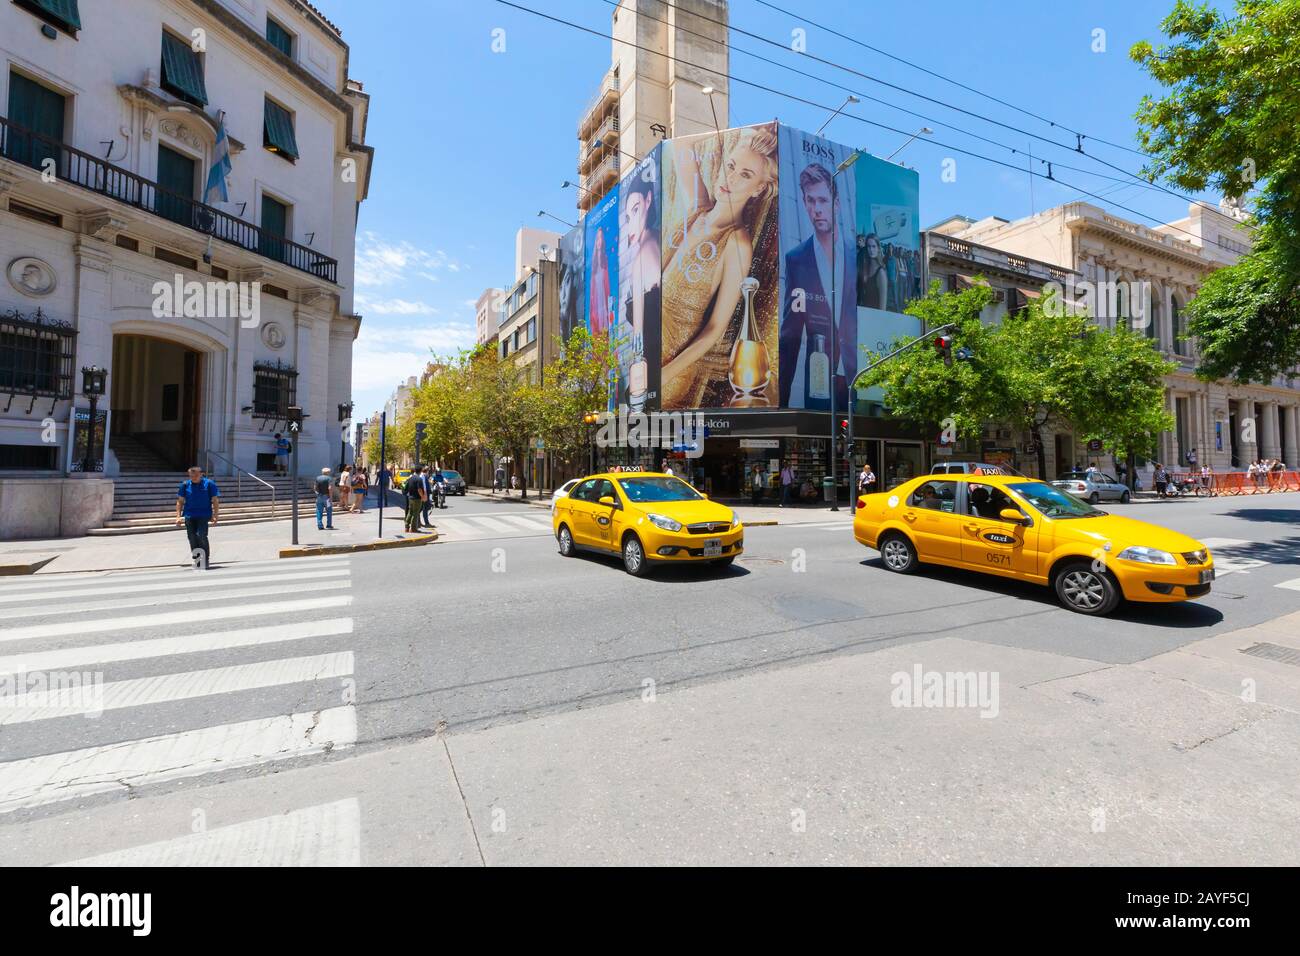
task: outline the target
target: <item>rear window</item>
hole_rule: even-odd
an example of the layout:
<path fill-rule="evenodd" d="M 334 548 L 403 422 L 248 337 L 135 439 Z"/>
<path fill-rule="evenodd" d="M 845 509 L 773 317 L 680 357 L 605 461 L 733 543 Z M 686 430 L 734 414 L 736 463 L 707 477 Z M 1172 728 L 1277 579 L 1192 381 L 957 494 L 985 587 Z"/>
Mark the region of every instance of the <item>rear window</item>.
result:
<path fill-rule="evenodd" d="M 444 477 L 451 480 L 455 480 L 460 479 L 460 475 L 457 471 L 451 470 L 444 470 L 442 473 Z"/>

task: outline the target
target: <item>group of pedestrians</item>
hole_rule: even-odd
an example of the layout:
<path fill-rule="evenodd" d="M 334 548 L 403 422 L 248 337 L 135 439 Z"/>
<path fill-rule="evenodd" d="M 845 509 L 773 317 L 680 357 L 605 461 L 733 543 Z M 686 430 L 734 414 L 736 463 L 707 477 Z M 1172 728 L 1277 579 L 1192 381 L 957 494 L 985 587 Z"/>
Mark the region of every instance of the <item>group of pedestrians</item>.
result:
<path fill-rule="evenodd" d="M 1281 488 L 1285 465 L 1280 459 L 1259 459 L 1250 463 L 1247 469 L 1248 480 L 1255 486 L 1256 490 L 1271 492 Z"/>
<path fill-rule="evenodd" d="M 417 472 L 412 473 L 403 486 L 402 491 L 406 499 L 405 516 L 405 532 L 417 533 L 424 528 L 434 528 L 429 515 L 431 507 L 446 508 L 446 482 L 441 470 L 435 470 L 426 464 Z"/>

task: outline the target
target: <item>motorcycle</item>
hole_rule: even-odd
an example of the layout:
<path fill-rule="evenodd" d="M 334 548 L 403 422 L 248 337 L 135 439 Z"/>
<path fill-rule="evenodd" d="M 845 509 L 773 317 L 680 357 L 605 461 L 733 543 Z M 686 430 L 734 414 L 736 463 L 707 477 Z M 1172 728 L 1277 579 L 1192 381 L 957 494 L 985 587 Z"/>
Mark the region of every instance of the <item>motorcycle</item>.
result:
<path fill-rule="evenodd" d="M 432 485 L 434 506 L 441 509 L 447 508 L 446 501 L 446 484 L 442 481 L 435 481 Z"/>

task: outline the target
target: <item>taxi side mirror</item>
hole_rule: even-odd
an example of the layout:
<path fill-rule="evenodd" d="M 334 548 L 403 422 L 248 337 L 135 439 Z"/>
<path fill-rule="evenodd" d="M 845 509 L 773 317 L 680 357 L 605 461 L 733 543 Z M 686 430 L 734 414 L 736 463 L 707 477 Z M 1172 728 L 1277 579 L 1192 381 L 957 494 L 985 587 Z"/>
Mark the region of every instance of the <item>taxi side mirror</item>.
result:
<path fill-rule="evenodd" d="M 705 493 L 699 493 L 702 499 L 708 500 L 709 496 L 709 495 Z"/>
<path fill-rule="evenodd" d="M 1018 524 L 1022 524 L 1026 522 L 1026 517 L 1019 510 L 1011 508 L 1006 508 L 1001 510 L 999 516 L 1001 520 L 1012 522 Z"/>
<path fill-rule="evenodd" d="M 615 506 L 616 503 L 614 498 L 610 496 L 604 496 L 598 499 L 599 504 L 611 507 Z"/>

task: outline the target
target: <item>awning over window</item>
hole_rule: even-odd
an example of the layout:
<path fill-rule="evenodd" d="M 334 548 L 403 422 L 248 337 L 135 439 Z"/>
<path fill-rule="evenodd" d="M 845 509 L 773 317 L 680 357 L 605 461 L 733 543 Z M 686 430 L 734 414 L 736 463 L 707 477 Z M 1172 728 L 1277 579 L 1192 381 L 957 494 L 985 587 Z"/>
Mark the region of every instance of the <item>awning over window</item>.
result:
<path fill-rule="evenodd" d="M 1018 290 L 1022 296 L 1028 300 L 1040 299 L 1042 295 L 1042 289 L 1023 288 L 1023 287 Z"/>
<path fill-rule="evenodd" d="M 59 21 L 70 31 L 81 30 L 81 25 L 77 0 L 28 0 L 28 5 L 44 12 L 51 17 Z"/>
<path fill-rule="evenodd" d="M 265 101 L 264 118 L 264 145 L 275 152 L 282 153 L 295 160 L 299 155 L 291 114 L 281 106 L 268 99 Z"/>
<path fill-rule="evenodd" d="M 188 44 L 168 33 L 163 33 L 162 77 L 163 83 L 174 87 L 201 105 L 207 105 L 208 100 L 204 81 L 202 64 L 198 56 Z"/>

